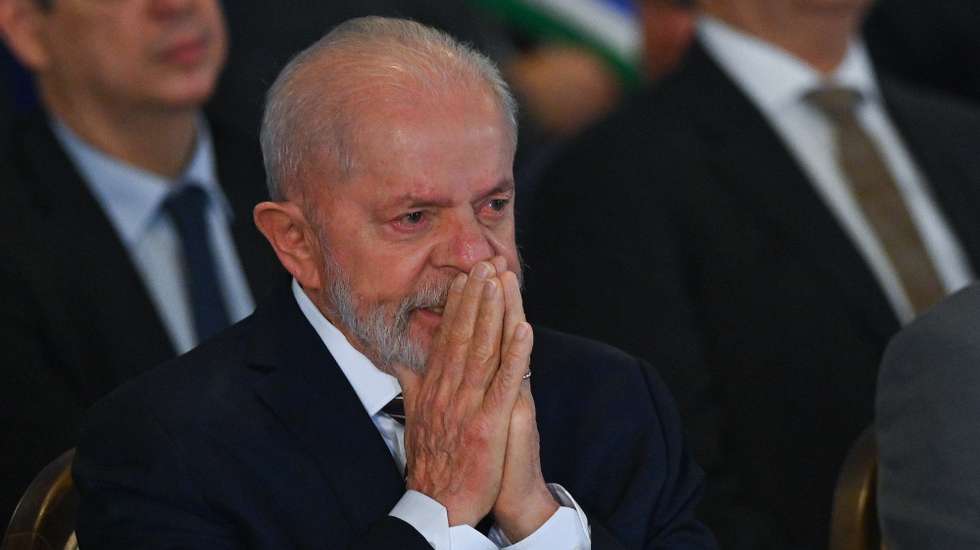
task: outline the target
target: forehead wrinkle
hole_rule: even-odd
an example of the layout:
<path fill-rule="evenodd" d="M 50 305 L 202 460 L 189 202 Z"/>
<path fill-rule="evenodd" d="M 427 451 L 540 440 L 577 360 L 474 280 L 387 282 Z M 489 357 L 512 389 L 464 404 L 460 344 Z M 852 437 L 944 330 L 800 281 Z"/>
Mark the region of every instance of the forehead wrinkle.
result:
<path fill-rule="evenodd" d="M 452 197 L 447 196 L 439 191 L 435 185 L 424 183 L 417 183 L 413 184 L 409 184 L 409 190 L 391 195 L 382 203 L 386 206 L 411 205 L 447 206 L 451 206 L 455 202 Z"/>

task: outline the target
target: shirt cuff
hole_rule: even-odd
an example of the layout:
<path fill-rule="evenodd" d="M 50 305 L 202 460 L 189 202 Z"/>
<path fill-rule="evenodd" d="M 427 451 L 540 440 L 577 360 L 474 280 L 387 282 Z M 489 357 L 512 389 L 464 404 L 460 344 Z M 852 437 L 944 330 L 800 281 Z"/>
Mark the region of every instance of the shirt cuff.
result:
<path fill-rule="evenodd" d="M 448 514 L 446 508 L 437 501 L 418 491 L 408 490 L 402 497 L 389 514 L 408 523 L 422 535 L 434 550 L 495 550 L 499 547 L 469 525 L 449 527 Z"/>
<path fill-rule="evenodd" d="M 550 549 L 557 548 L 573 550 L 591 550 L 591 535 L 588 520 L 584 512 L 571 495 L 560 484 L 548 484 L 549 490 L 560 506 L 556 512 L 540 527 L 533 533 L 514 545 L 496 525 L 491 528 L 489 535 L 491 540 L 502 548 L 514 550 Z"/>

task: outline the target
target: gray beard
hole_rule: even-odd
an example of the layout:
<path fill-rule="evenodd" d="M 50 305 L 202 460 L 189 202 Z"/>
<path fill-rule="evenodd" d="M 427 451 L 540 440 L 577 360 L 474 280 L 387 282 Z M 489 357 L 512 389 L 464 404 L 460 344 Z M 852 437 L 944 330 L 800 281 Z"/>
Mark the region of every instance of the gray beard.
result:
<path fill-rule="evenodd" d="M 419 342 L 409 335 L 410 316 L 415 309 L 438 306 L 444 306 L 453 279 L 423 281 L 414 291 L 392 307 L 381 304 L 360 304 L 354 293 L 349 277 L 325 250 L 324 271 L 328 279 L 325 291 L 326 303 L 331 306 L 336 317 L 361 344 L 367 348 L 369 357 L 380 370 L 393 374 L 393 366 L 400 365 L 419 373 L 424 371 L 428 353 Z"/>

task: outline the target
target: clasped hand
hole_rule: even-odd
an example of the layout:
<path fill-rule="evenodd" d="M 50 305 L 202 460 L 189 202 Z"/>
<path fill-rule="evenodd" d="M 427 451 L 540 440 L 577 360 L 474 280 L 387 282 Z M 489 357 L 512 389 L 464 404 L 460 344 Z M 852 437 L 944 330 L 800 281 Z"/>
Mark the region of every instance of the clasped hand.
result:
<path fill-rule="evenodd" d="M 406 423 L 407 486 L 438 501 L 448 510 L 449 525 L 475 525 L 491 511 L 497 524 L 514 543 L 536 531 L 558 508 L 546 485 L 541 472 L 538 435 L 529 383 L 522 380 L 529 367 L 533 340 L 532 329 L 525 319 L 518 279 L 508 270 L 502 257 L 476 265 L 468 275 L 460 274 L 453 282 L 443 312 L 442 322 L 432 343 L 424 374 L 397 367 L 396 371 L 405 397 Z"/>

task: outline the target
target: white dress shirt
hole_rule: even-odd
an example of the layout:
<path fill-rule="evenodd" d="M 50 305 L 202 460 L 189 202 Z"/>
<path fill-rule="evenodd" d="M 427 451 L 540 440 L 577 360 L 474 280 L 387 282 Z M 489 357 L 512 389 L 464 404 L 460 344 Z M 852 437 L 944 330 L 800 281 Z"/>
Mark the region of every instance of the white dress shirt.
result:
<path fill-rule="evenodd" d="M 698 23 L 698 36 L 707 51 L 760 110 L 800 164 L 810 180 L 866 261 L 886 294 L 898 318 L 904 323 L 912 319 L 915 313 L 895 269 L 878 238 L 854 197 L 837 161 L 834 129 L 818 108 L 804 100 L 807 93 L 825 84 L 845 86 L 857 90 L 863 98 L 857 113 L 858 121 L 877 146 L 890 170 L 930 257 L 947 292 L 953 292 L 967 285 L 974 277 L 961 247 L 930 191 L 928 183 L 914 161 L 897 130 L 888 117 L 866 49 L 860 42 L 852 42 L 841 65 L 830 75 L 826 76 L 784 50 L 750 35 L 709 16 L 703 16 Z"/>
<path fill-rule="evenodd" d="M 54 133 L 107 216 L 130 256 L 141 278 L 178 354 L 192 349 L 197 343 L 192 311 L 182 268 L 182 247 L 175 227 L 163 208 L 164 200 L 182 185 L 199 185 L 208 196 L 207 221 L 219 287 L 231 322 L 236 322 L 251 314 L 255 307 L 229 228 L 233 215 L 229 204 L 218 183 L 211 136 L 203 118 L 199 123 L 194 152 L 182 175 L 173 181 L 130 165 L 107 155 L 88 144 L 61 122 L 52 119 Z"/>
<path fill-rule="evenodd" d="M 549 484 L 549 489 L 561 506 L 539 529 L 523 540 L 512 545 L 495 525 L 491 530 L 488 538 L 469 525 L 449 526 L 447 509 L 429 496 L 413 490 L 407 491 L 389 514 L 409 523 L 424 537 L 435 550 L 466 550 L 506 548 L 517 550 L 588 550 L 591 546 L 588 522 L 585 514 L 565 489 L 556 484 Z M 381 409 L 402 391 L 396 378 L 376 368 L 371 361 L 352 346 L 343 334 L 324 317 L 294 279 L 292 283 L 292 290 L 299 307 L 339 366 L 384 440 L 401 472 L 405 472 L 404 427 Z"/>

